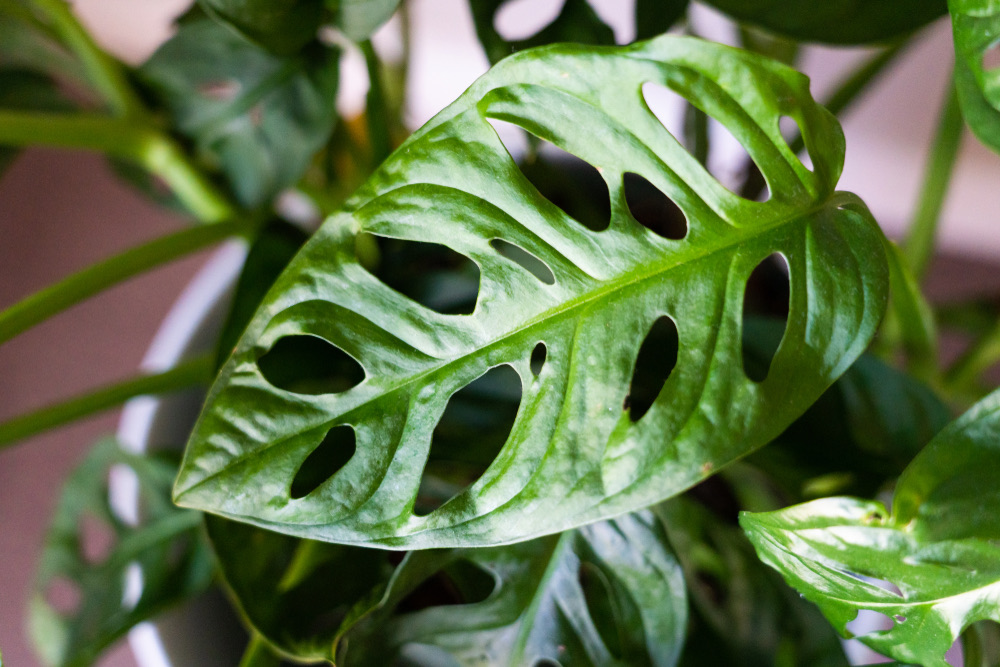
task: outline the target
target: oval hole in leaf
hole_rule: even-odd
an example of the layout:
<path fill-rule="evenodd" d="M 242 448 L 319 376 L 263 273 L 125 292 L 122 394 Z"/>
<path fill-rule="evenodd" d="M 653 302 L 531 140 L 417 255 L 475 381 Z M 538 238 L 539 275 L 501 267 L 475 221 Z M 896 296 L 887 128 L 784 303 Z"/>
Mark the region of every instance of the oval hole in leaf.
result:
<path fill-rule="evenodd" d="M 625 400 L 624 409 L 628 410 L 632 422 L 637 422 L 646 414 L 656 399 L 677 362 L 679 341 L 676 325 L 670 317 L 661 316 L 654 323 L 639 349 L 628 394 Z"/>
<path fill-rule="evenodd" d="M 982 69 L 986 72 L 1000 68 L 1000 41 L 997 41 L 988 46 L 984 51 L 981 63 Z"/>
<path fill-rule="evenodd" d="M 425 580 L 399 602 L 396 610 L 401 613 L 413 612 L 433 607 L 473 604 L 484 601 L 492 594 L 496 587 L 496 580 L 492 575 L 467 559 L 459 559 L 449 564 Z"/>
<path fill-rule="evenodd" d="M 787 260 L 779 253 L 774 253 L 758 264 L 748 279 L 744 296 L 742 328 L 742 352 L 744 371 L 748 378 L 756 383 L 765 380 L 786 328 L 788 319 L 790 291 Z"/>
<path fill-rule="evenodd" d="M 433 433 L 428 460 L 424 468 L 414 508 L 414 515 L 423 516 L 435 510 L 460 493 L 485 473 L 508 439 L 520 405 L 522 390 L 520 377 L 511 366 L 504 364 L 492 369 L 452 395 Z"/>
<path fill-rule="evenodd" d="M 338 425 L 329 430 L 321 442 L 305 459 L 299 467 L 290 486 L 290 497 L 294 499 L 305 497 L 342 469 L 353 456 L 356 450 L 356 437 L 354 429 L 348 425 Z"/>
<path fill-rule="evenodd" d="M 643 227 L 664 238 L 672 240 L 681 240 L 687 235 L 688 229 L 687 219 L 682 210 L 658 188 L 641 175 L 626 171 L 623 177 L 623 188 L 627 205 L 632 216 Z"/>
<path fill-rule="evenodd" d="M 527 39 L 541 31 L 555 20 L 561 11 L 565 0 L 509 0 L 501 5 L 496 12 L 493 19 L 494 28 L 501 37 L 507 41 L 518 41 Z"/>
<path fill-rule="evenodd" d="M 66 576 L 60 575 L 51 579 L 46 586 L 44 592 L 44 598 L 47 604 L 58 613 L 65 615 L 72 615 L 78 610 L 82 601 L 82 592 L 78 583 Z"/>
<path fill-rule="evenodd" d="M 561 663 L 555 660 L 546 658 L 535 661 L 531 667 L 563 667 Z"/>
<path fill-rule="evenodd" d="M 500 255 L 514 262 L 528 271 L 544 284 L 551 285 L 555 284 L 555 277 L 548 265 L 531 253 L 514 244 L 501 239 L 492 239 L 490 244 Z"/>
<path fill-rule="evenodd" d="M 779 119 L 779 129 L 783 137 L 789 145 L 798 140 L 801 135 L 800 129 L 796 121 L 792 118 L 788 116 L 781 116 Z M 811 171 L 814 169 L 808 150 L 804 149 L 798 153 L 798 157 L 804 166 Z"/>
<path fill-rule="evenodd" d="M 122 575 L 122 595 L 121 604 L 124 609 L 130 611 L 136 607 L 141 598 L 144 587 L 144 576 L 143 571 L 138 562 L 132 561 L 126 567 Z"/>
<path fill-rule="evenodd" d="M 623 657 L 621 631 L 616 622 L 617 613 L 610 584 L 602 571 L 591 563 L 582 562 L 578 571 L 578 580 L 584 596 L 589 614 L 594 625 L 609 652 L 614 658 L 619 659 Z"/>
<path fill-rule="evenodd" d="M 530 357 L 529 366 L 532 373 L 537 377 L 540 373 L 546 360 L 547 354 L 547 347 L 543 342 L 539 342 L 533 349 Z"/>
<path fill-rule="evenodd" d="M 668 132 L 676 139 L 684 144 L 681 140 L 684 135 L 684 114 L 687 100 L 669 87 L 652 81 L 641 84 L 641 91 L 642 97 L 647 107 Z M 689 145 L 687 150 L 692 150 Z"/>
<path fill-rule="evenodd" d="M 262 375 L 274 387 L 295 393 L 312 395 L 342 393 L 361 383 L 365 378 L 365 371 L 358 361 L 336 346 L 321 337 L 306 334 L 282 337 L 257 362 Z"/>
<path fill-rule="evenodd" d="M 110 554 L 116 540 L 115 532 L 107 522 L 90 514 L 83 514 L 80 519 L 78 527 L 80 556 L 86 563 L 93 564 L 103 562 Z"/>
<path fill-rule="evenodd" d="M 527 150 L 515 161 L 522 173 L 541 195 L 571 218 L 589 230 L 597 232 L 605 230 L 609 226 L 611 213 L 610 198 L 607 184 L 596 167 L 528 131 L 528 142 L 535 150 Z M 503 122 L 493 118 L 487 118 L 501 140 L 510 135 L 509 131 L 501 132 Z M 515 156 L 514 146 L 505 144 L 509 154 Z"/>
<path fill-rule="evenodd" d="M 423 306 L 441 314 L 452 315 L 468 315 L 474 311 L 478 297 L 480 278 L 479 266 L 467 257 L 442 244 L 423 242 L 372 235 L 378 247 L 378 266 L 375 275 L 386 285 Z"/>

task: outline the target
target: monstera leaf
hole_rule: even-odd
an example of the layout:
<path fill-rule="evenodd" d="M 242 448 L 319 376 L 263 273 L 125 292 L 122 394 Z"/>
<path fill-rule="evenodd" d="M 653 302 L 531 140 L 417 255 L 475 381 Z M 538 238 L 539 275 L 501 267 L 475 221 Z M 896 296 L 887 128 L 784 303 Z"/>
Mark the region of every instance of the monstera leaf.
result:
<path fill-rule="evenodd" d="M 828 498 L 770 513 L 744 514 L 740 522 L 763 560 L 777 569 L 793 587 L 818 606 L 839 632 L 863 609 L 883 613 L 894 622 L 890 629 L 864 635 L 860 639 L 876 650 L 898 660 L 936 667 L 945 667 L 944 654 L 965 627 L 980 620 L 1000 621 L 1000 520 L 988 509 L 997 497 L 996 477 L 1000 466 L 1000 394 L 994 393 L 946 428 L 916 457 L 900 478 L 889 513 L 881 503 L 850 498 Z"/>
<path fill-rule="evenodd" d="M 337 118 L 335 98 L 338 87 L 338 51 L 315 44 L 295 57 L 278 57 L 256 46 L 231 30 L 206 18 L 183 21 L 174 37 L 164 44 L 139 70 L 139 75 L 172 114 L 174 125 L 226 174 L 239 201 L 248 206 L 258 206 L 301 177 L 314 153 L 328 140 Z"/>
<path fill-rule="evenodd" d="M 324 0 L 199 0 L 200 6 L 216 19 L 226 22 L 248 38 L 279 54 L 293 53 L 315 38 L 324 17 Z"/>
<path fill-rule="evenodd" d="M 956 55 L 955 80 L 962 111 L 970 127 L 979 139 L 996 151 L 1000 152 L 1000 68 L 994 57 L 1000 37 L 1000 6 L 986 0 L 949 0 L 949 8 L 952 18 Z"/>
<path fill-rule="evenodd" d="M 215 384 L 189 442 L 175 488 L 176 502 L 291 534 L 328 541 L 401 548 L 492 545 L 551 533 L 641 508 L 678 493 L 774 438 L 862 353 L 885 307 L 887 276 L 880 232 L 857 197 L 833 191 L 843 159 L 843 137 L 834 119 L 810 98 L 805 77 L 772 61 L 695 39 L 668 37 L 624 48 L 549 47 L 516 55 L 496 67 L 408 140 L 304 247 L 268 294 Z M 483 475 L 459 484 L 449 502 L 427 513 L 418 504 L 426 461 L 435 448 L 435 426 L 468 384 L 500 377 L 514 391 L 509 435 L 487 444 L 470 437 L 453 454 L 487 465 Z M 643 100 L 643 83 L 669 86 L 727 126 L 761 168 L 773 193 L 765 203 L 745 200 L 725 189 L 667 132 Z M 602 232 L 586 228 L 545 198 L 523 177 L 490 123 L 494 118 L 516 124 L 599 168 L 612 211 Z M 788 326 L 764 378 L 748 379 L 741 360 L 741 314 L 746 283 L 754 267 L 777 252 L 788 265 L 790 285 Z M 442 249 L 470 267 L 462 283 L 439 277 L 441 263 L 429 264 L 422 280 L 379 281 L 365 267 L 378 240 Z M 641 176 L 676 203 L 688 223 L 683 239 L 665 238 L 639 224 L 630 212 L 622 181 Z M 646 411 L 627 406 L 637 357 L 647 335 L 674 346 L 676 362 Z M 284 385 L 280 353 L 294 343 L 315 351 L 317 373 L 327 365 L 334 376 L 304 385 Z M 420 282 L 445 292 L 479 282 L 473 308 L 456 311 L 440 302 L 419 303 L 401 294 Z M 781 138 L 778 120 L 790 115 L 802 128 L 815 170 L 807 170 Z"/>
<path fill-rule="evenodd" d="M 800 40 L 842 44 L 859 44 L 888 40 L 914 30 L 947 13 L 946 0 L 867 0 L 863 2 L 852 0 L 829 0 L 819 3 L 806 0 L 705 0 L 705 2 L 736 18 Z"/>

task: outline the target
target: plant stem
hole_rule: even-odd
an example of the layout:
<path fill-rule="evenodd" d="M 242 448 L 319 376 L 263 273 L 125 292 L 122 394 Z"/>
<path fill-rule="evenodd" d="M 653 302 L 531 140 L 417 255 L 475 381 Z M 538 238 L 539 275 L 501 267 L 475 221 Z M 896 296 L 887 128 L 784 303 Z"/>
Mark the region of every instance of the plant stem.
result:
<path fill-rule="evenodd" d="M 262 637 L 259 633 L 254 632 L 249 641 L 239 664 L 239 667 L 272 667 L 280 664 L 280 660 L 271 649 L 267 642 Z"/>
<path fill-rule="evenodd" d="M 92 83 L 107 102 L 114 114 L 120 117 L 140 117 L 146 115 L 146 109 L 129 83 L 119 62 L 101 49 L 82 26 L 65 0 L 32 0 L 33 4 L 46 15 L 67 46 L 77 55 L 84 67 Z"/>
<path fill-rule="evenodd" d="M 31 295 L 0 312 L 0 343 L 7 341 L 36 324 L 110 287 L 136 275 L 245 231 L 246 225 L 232 222 L 185 229 L 134 248 L 88 267 Z"/>
<path fill-rule="evenodd" d="M 182 149 L 169 137 L 143 122 L 115 118 L 94 114 L 71 114 L 0 111 L 0 143 L 19 146 L 40 145 L 52 147 L 97 151 L 132 161 L 164 180 L 196 218 L 207 223 L 219 222 L 234 217 L 235 209 L 206 177 L 190 161 Z"/>
<path fill-rule="evenodd" d="M 980 374 L 1000 360 L 1000 322 L 998 322 L 957 359 L 949 369 L 945 377 L 945 385 L 949 391 L 960 392 L 973 388 Z"/>
<path fill-rule="evenodd" d="M 904 247 L 904 253 L 918 282 L 922 280 L 934 251 L 935 240 L 941 212 L 954 169 L 964 127 L 964 122 L 959 105 L 954 82 L 951 79 L 939 119 L 937 131 L 926 168 L 916 213 L 911 223 Z"/>
<path fill-rule="evenodd" d="M 213 374 L 214 362 L 212 355 L 204 355 L 181 363 L 169 370 L 155 374 L 138 376 L 29 413 L 0 424 L 0 449 L 32 435 L 111 408 L 136 396 L 171 392 L 209 383 Z"/>
<path fill-rule="evenodd" d="M 383 162 L 392 151 L 392 143 L 388 108 L 380 70 L 381 64 L 370 40 L 365 40 L 360 46 L 365 58 L 369 80 L 369 89 L 367 95 L 365 112 L 368 128 L 369 139 L 372 151 L 372 164 L 377 165 Z"/>

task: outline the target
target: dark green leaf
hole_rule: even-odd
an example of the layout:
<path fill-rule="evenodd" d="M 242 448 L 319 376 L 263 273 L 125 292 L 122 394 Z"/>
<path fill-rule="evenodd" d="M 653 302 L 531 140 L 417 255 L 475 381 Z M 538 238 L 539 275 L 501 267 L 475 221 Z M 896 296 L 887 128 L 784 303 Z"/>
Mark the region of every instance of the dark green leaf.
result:
<path fill-rule="evenodd" d="M 70 105 L 58 91 L 54 82 L 46 76 L 29 70 L 0 67 L 0 109 L 12 109 L 26 111 L 54 111 L 67 109 Z M 0 145 L 0 176 L 5 171 L 20 151 L 15 148 Z M 0 34 L 0 43 L 4 40 Z"/>
<path fill-rule="evenodd" d="M 660 35 L 669 29 L 686 14 L 689 0 L 636 0 L 635 13 L 636 40 L 648 39 Z"/>
<path fill-rule="evenodd" d="M 842 164 L 843 138 L 833 118 L 809 97 L 805 77 L 769 60 L 694 39 L 669 37 L 621 49 L 550 47 L 505 60 L 404 144 L 351 200 L 314 235 L 268 295 L 219 379 L 189 444 L 174 494 L 180 503 L 312 539 L 400 547 L 495 545 L 542 535 L 647 506 L 686 489 L 774 438 L 864 350 L 885 306 L 887 276 L 880 232 L 856 196 L 833 191 Z M 522 396 L 510 437 L 484 475 L 435 512 L 416 517 L 414 507 L 435 428 L 453 394 L 504 363 L 520 375 Z M 365 271 L 356 255 L 358 232 L 438 245 L 480 270 L 478 300 L 471 315 L 447 315 L 409 299 Z M 774 195 L 762 204 L 737 197 L 709 175 L 656 120 L 640 94 L 644 81 L 670 85 L 726 125 L 760 165 Z M 488 119 L 512 121 L 600 168 L 612 202 L 610 227 L 590 232 L 544 198 L 522 177 Z M 741 314 L 746 282 L 756 265 L 780 252 L 790 268 L 791 298 L 787 329 L 764 382 L 748 380 L 741 359 Z M 268 385 L 257 363 L 277 342 L 294 336 L 318 336 L 364 366 L 365 381 L 340 394 L 296 394 Z M 625 404 L 638 350 L 654 322 L 665 315 L 674 320 L 679 338 L 678 362 L 644 418 L 635 422 Z M 674 200 L 689 220 L 684 240 L 664 239 L 636 223 L 623 202 L 623 174 L 636 172 Z M 301 464 L 335 426 L 353 428 L 358 451 L 342 470 L 304 498 L 290 498 L 291 483 Z M 816 170 L 808 172 L 780 137 L 780 116 L 793 116 L 803 131 Z M 552 286 L 495 249 L 493 238 L 516 245 L 546 264 L 556 279 Z M 529 360 L 542 341 L 547 359 L 536 377 Z"/>
<path fill-rule="evenodd" d="M 360 625 L 347 639 L 343 665 L 432 664 L 531 665 L 535 664 L 661 666 L 676 665 L 685 633 L 687 606 L 681 570 L 668 547 L 662 525 L 650 512 L 642 512 L 545 538 L 502 547 L 413 553 L 400 567 L 386 593 L 373 625 Z"/>
<path fill-rule="evenodd" d="M 338 51 L 315 44 L 298 56 L 282 58 L 264 51 L 228 29 L 207 19 L 183 22 L 175 36 L 162 46 L 138 72 L 173 115 L 173 124 L 226 174 L 238 199 L 247 207 L 262 204 L 300 177 L 314 154 L 327 140 L 337 119 L 335 102 L 338 80 Z"/>
<path fill-rule="evenodd" d="M 41 558 L 30 611 L 30 626 L 35 646 L 47 665 L 82 666 L 91 664 L 101 651 L 138 623 L 205 590 L 212 581 L 213 561 L 199 530 L 200 514 L 172 506 L 168 491 L 176 469 L 174 463 L 124 452 L 113 439 L 101 441 L 68 480 L 56 509 Z M 134 474 L 138 482 L 139 524 L 124 521 L 109 505 L 108 474 Z"/>
<path fill-rule="evenodd" d="M 586 0 L 566 0 L 559 14 L 552 22 L 530 37 L 518 40 L 506 40 L 498 31 L 495 25 L 496 16 L 507 0 L 470 0 L 470 5 L 473 15 L 477 34 L 492 64 L 513 53 L 527 48 L 559 42 L 572 42 L 584 44 L 605 45 L 614 44 L 614 35 L 610 27 L 603 22 Z"/>
<path fill-rule="evenodd" d="M 66 49 L 53 29 L 42 21 L 30 3 L 20 0 L 0 0 L 0 68 L 25 69 L 54 78 L 71 85 L 79 91 L 86 91 L 90 86 L 88 78 L 79 61 Z M 0 86 L 0 94 L 5 89 Z"/>
<path fill-rule="evenodd" d="M 683 568 L 692 610 L 691 633 L 685 645 L 683 666 L 721 665 L 745 667 L 769 667 L 799 665 L 813 667 L 846 667 L 847 661 L 838 637 L 815 607 L 786 586 L 777 575 L 758 560 L 751 545 L 735 523 L 728 523 L 688 497 L 681 497 L 658 506 L 653 510 L 664 521 L 671 544 Z"/>
<path fill-rule="evenodd" d="M 828 0 L 821 2 L 806 0 L 705 0 L 705 2 L 738 19 L 800 40 L 841 44 L 860 44 L 884 41 L 906 34 L 947 13 L 946 0 Z"/>
<path fill-rule="evenodd" d="M 987 0 L 949 0 L 948 6 L 952 19 L 956 54 L 955 83 L 963 114 L 971 129 L 981 141 L 995 151 L 1000 152 L 1000 65 L 995 58 L 1000 40 L 1000 7 Z"/>
<path fill-rule="evenodd" d="M 199 0 L 200 5 L 212 16 L 230 25 L 249 39 L 280 55 L 288 55 L 296 52 L 315 39 L 324 18 L 324 0 Z"/>
<path fill-rule="evenodd" d="M 1000 607 L 996 602 L 1000 589 L 1000 522 L 990 509 L 998 495 L 995 481 L 1000 465 L 1000 393 L 993 393 L 935 437 L 903 473 L 896 488 L 891 515 L 881 503 L 850 498 L 828 498 L 774 512 L 741 515 L 741 524 L 763 560 L 778 570 L 791 585 L 816 604 L 839 632 L 863 609 L 880 612 L 894 621 L 891 629 L 862 636 L 861 640 L 876 650 L 895 659 L 935 667 L 945 667 L 944 654 L 966 626 L 982 620 L 1000 621 Z"/>

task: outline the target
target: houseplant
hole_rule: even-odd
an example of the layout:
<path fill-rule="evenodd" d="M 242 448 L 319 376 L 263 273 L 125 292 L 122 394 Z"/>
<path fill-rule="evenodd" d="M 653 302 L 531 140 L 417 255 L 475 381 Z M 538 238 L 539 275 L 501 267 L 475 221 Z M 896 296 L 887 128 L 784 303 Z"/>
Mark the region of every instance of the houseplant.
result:
<path fill-rule="evenodd" d="M 997 148 L 995 72 L 982 64 L 1000 29 L 986 2 L 830 4 L 825 16 L 806 3 L 708 3 L 742 21 L 743 51 L 675 35 L 616 49 L 607 28 L 585 2 L 569 0 L 549 28 L 514 44 L 493 28 L 500 2 L 471 0 L 480 38 L 495 67 L 454 103 L 403 142 L 398 67 L 386 66 L 366 38 L 398 3 L 206 0 L 182 18 L 177 35 L 138 70 L 130 71 L 96 48 L 60 0 L 2 2 L 5 109 L 0 115 L 0 142 L 86 148 L 106 152 L 135 185 L 207 223 L 112 259 L 0 313 L 0 340 L 129 275 L 230 235 L 244 235 L 253 245 L 216 355 L 0 426 L 4 442 L 135 394 L 172 390 L 218 373 L 172 488 L 179 510 L 162 495 L 178 464 L 101 445 L 69 484 L 42 564 L 39 591 L 61 577 L 79 585 L 83 600 L 72 614 L 59 613 L 40 596 L 32 617 L 48 661 L 83 664 L 133 623 L 220 579 L 252 631 L 245 665 L 286 659 L 367 663 L 652 664 L 846 664 L 835 634 L 862 609 L 886 612 L 893 627 L 861 639 L 898 660 L 939 666 L 945 649 L 961 634 L 967 664 L 996 664 L 995 531 L 990 514 L 994 395 L 945 428 L 951 414 L 981 398 L 980 374 L 996 359 L 993 313 L 975 304 L 933 313 L 919 292 L 963 117 L 986 144 Z M 917 221 L 902 252 L 884 240 L 860 199 L 835 191 L 844 144 L 834 117 L 811 99 L 805 78 L 771 58 L 793 61 L 800 40 L 890 44 L 847 80 L 828 105 L 842 109 L 901 49 L 898 39 L 950 10 L 955 29 L 957 94 L 948 96 Z M 330 101 L 338 86 L 336 50 L 347 40 L 359 41 L 373 82 L 364 119 L 338 123 Z M 102 488 L 111 465 L 132 467 L 148 494 L 142 527 L 128 526 L 108 509 Z M 721 124 L 751 156 L 739 182 L 724 184 L 704 167 Z M 311 238 L 282 221 L 273 198 L 292 185 L 330 218 Z M 115 528 L 120 540 L 105 561 L 88 564 L 79 552 L 79 521 L 89 513 Z M 644 105 L 651 83 L 684 98 L 687 130 L 677 142 Z M 684 19 L 685 3 L 635 3 L 639 38 L 655 37 Z M 965 355 L 948 367 L 937 364 L 936 319 L 977 337 Z M 528 153 L 516 164 L 498 135 L 505 122 L 527 132 Z M 552 159 L 546 141 L 583 160 L 571 167 Z M 890 510 L 874 498 L 897 480 Z M 143 586 L 128 590 L 125 571 L 140 569 Z M 760 560 L 775 568 L 820 611 L 787 587 Z M 909 372 L 864 355 L 882 320 L 872 351 Z M 748 313 L 758 301 L 778 319 Z M 72 111 L 99 100 L 107 111 Z"/>

